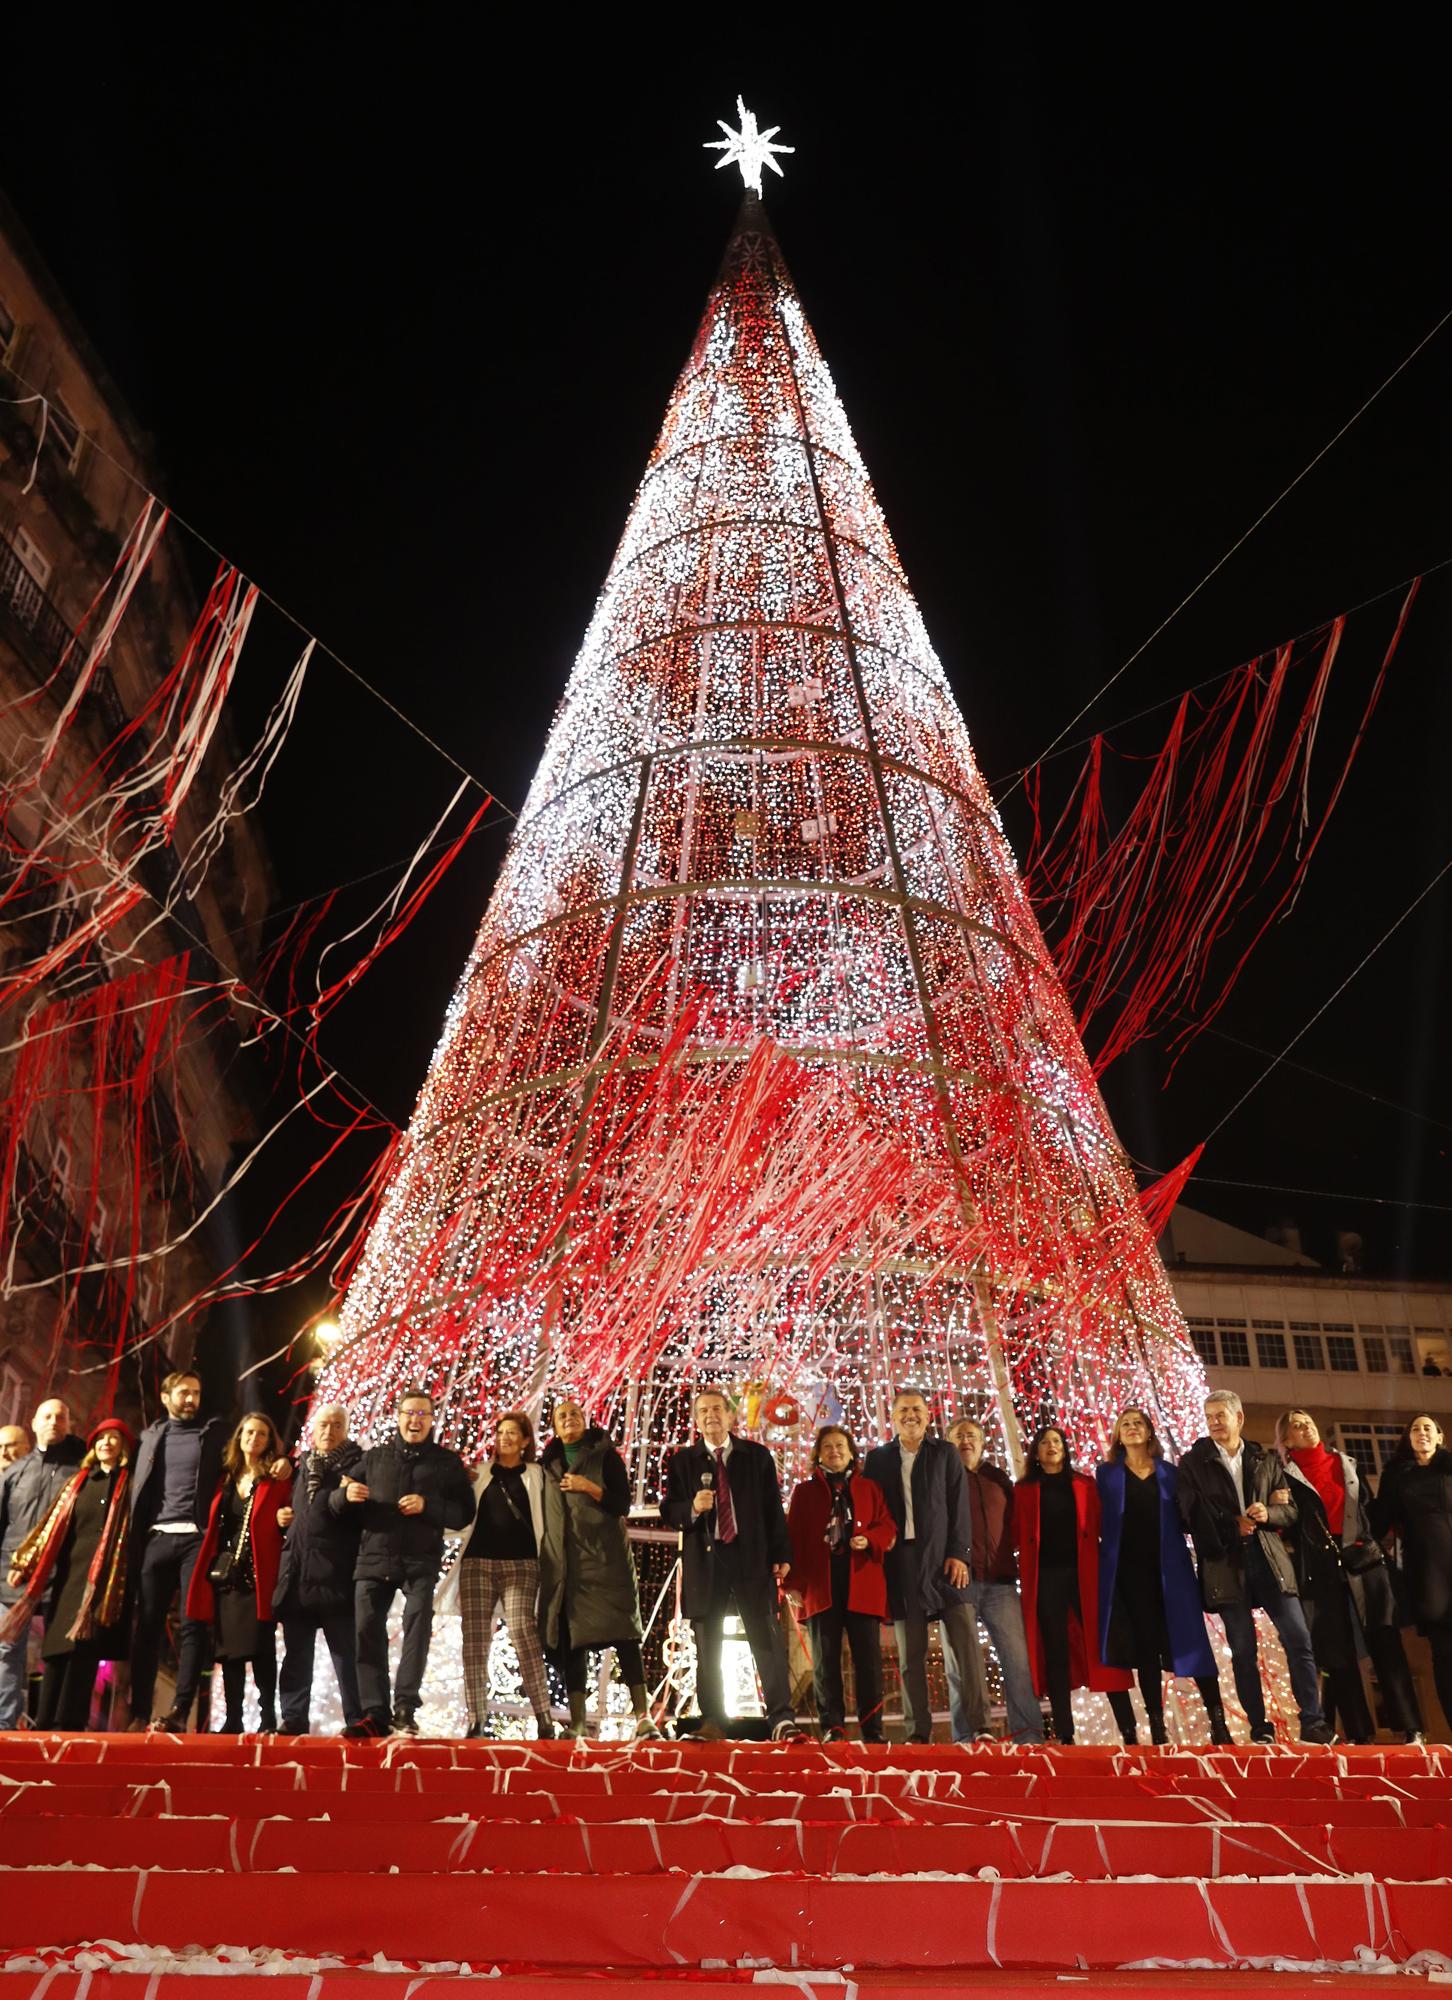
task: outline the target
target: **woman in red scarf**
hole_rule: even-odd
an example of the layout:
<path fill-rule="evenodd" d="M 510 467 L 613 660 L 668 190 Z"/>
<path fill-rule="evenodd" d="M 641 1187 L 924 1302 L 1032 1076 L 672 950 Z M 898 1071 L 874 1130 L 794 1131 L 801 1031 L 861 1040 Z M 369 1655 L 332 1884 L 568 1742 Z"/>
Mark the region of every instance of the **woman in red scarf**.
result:
<path fill-rule="evenodd" d="M 136 1441 L 127 1426 L 114 1416 L 97 1423 L 87 1440 L 90 1447 L 72 1479 L 58 1497 L 48 1516 L 19 1546 L 12 1567 L 26 1579 L 21 1598 L 5 1623 L 29 1616 L 53 1584 L 54 1594 L 42 1648 L 43 1675 L 36 1720 L 39 1729 L 80 1730 L 88 1726 L 98 1670 L 102 1660 L 124 1657 L 127 1651 L 126 1582 L 130 1508 L 129 1468 Z M 0 1639 L 10 1634 L 0 1625 Z"/>
<path fill-rule="evenodd" d="M 1364 1653 L 1371 1656 L 1391 1727 L 1410 1741 L 1422 1741 L 1422 1720 L 1400 1632 L 1390 1575 L 1364 1516 L 1365 1501 L 1355 1463 L 1349 1456 L 1328 1450 L 1310 1413 L 1293 1407 L 1278 1417 L 1275 1435 L 1298 1505 L 1292 1552 L 1317 1667 L 1322 1673 L 1327 1717 L 1337 1714 L 1344 1733 L 1355 1743 L 1373 1742 L 1376 1726 L 1367 1701 L 1359 1663 Z"/>
<path fill-rule="evenodd" d="M 284 1456 L 282 1442 L 269 1417 L 255 1410 L 241 1418 L 223 1452 L 223 1483 L 212 1502 L 206 1534 L 193 1571 L 186 1602 L 186 1615 L 212 1627 L 215 1655 L 222 1668 L 225 1703 L 224 1733 L 242 1733 L 246 1672 L 250 1663 L 259 1699 L 261 1730 L 276 1731 L 277 1665 L 273 1606 L 283 1541 L 276 1515 L 288 1496 L 289 1486 L 271 1477 L 269 1467 Z"/>
<path fill-rule="evenodd" d="M 794 1489 L 787 1517 L 793 1560 L 784 1586 L 801 1610 L 809 1629 L 819 1725 L 826 1741 L 846 1741 L 845 1706 L 841 1657 L 844 1630 L 852 1655 L 859 1726 L 863 1743 L 884 1742 L 881 1625 L 889 1616 L 883 1558 L 897 1536 L 880 1487 L 858 1471 L 856 1443 L 846 1429 L 830 1424 L 818 1431 L 812 1453 L 813 1474 Z"/>

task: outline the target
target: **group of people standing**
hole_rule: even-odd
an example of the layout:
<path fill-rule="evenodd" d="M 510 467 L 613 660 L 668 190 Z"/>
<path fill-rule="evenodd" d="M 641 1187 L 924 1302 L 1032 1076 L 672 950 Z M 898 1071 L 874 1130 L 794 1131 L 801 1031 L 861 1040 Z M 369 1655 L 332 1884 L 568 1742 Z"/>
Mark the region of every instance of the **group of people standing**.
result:
<path fill-rule="evenodd" d="M 681 1610 L 693 1629 L 700 1735 L 724 1736 L 730 1723 L 721 1665 L 725 1619 L 740 1617 L 773 1736 L 800 1736 L 778 1600 L 793 1602 L 808 1634 L 819 1730 L 829 1741 L 846 1736 L 843 1644 L 851 1656 L 861 1738 L 883 1741 L 882 1623 L 893 1626 L 909 1740 L 928 1741 L 933 1719 L 926 1675 L 931 1625 L 940 1625 L 955 1741 L 991 1735 L 980 1620 L 999 1658 L 1010 1737 L 1042 1742 L 1046 1698 L 1057 1740 L 1074 1741 L 1073 1689 L 1104 1692 L 1124 1741 L 1137 1739 L 1131 1691 L 1137 1680 L 1152 1743 L 1166 1742 L 1165 1675 L 1195 1681 L 1214 1743 L 1231 1741 L 1205 1614 L 1221 1618 L 1252 1741 L 1271 1741 L 1252 1613 L 1263 1610 L 1282 1638 L 1303 1741 L 1370 1740 L 1375 1730 L 1359 1662 L 1371 1657 L 1391 1729 L 1419 1741 L 1424 1730 L 1400 1632 L 1411 1621 L 1430 1637 L 1439 1702 L 1452 1714 L 1452 1456 L 1433 1417 L 1417 1416 L 1371 1501 L 1349 1456 L 1326 1449 L 1310 1412 L 1287 1409 L 1270 1450 L 1243 1436 L 1240 1398 L 1219 1389 L 1206 1402 L 1206 1433 L 1173 1465 L 1144 1409 L 1123 1410 L 1093 1476 L 1075 1467 L 1061 1426 L 1040 1428 L 1019 1482 L 988 1458 L 983 1425 L 964 1417 L 936 1437 L 925 1397 L 905 1389 L 891 1406 L 892 1438 L 861 1457 L 848 1429 L 829 1423 L 815 1435 L 809 1472 L 784 1506 L 773 1454 L 736 1433 L 727 1395 L 709 1387 L 694 1397 L 694 1441 L 669 1455 L 660 1514 L 682 1536 Z M 182 1370 L 163 1383 L 164 1415 L 136 1437 L 112 1416 L 80 1441 L 59 1398 L 36 1411 L 33 1451 L 17 1426 L 0 1431 L 0 1729 L 22 1725 L 30 1621 L 45 1617 L 37 1727 L 85 1728 L 102 1662 L 129 1658 L 132 1728 L 150 1727 L 160 1648 L 171 1608 L 177 1607 L 177 1689 L 160 1726 L 185 1730 L 207 1665 L 221 1664 L 227 1730 L 240 1731 L 249 1666 L 265 1731 L 307 1732 L 318 1633 L 329 1648 L 349 1736 L 416 1730 L 435 1609 L 460 1611 L 469 1734 L 483 1734 L 491 1708 L 489 1656 L 500 1617 L 508 1628 L 539 1735 L 554 1735 L 547 1660 L 564 1680 L 572 1734 L 586 1735 L 588 1656 L 608 1648 L 628 1693 L 637 1739 L 658 1735 L 641 1655 L 642 1625 L 626 1523 L 632 1492 L 620 1451 L 573 1397 L 557 1399 L 543 1450 L 525 1411 L 504 1413 L 472 1478 L 459 1455 L 434 1440 L 432 1397 L 412 1389 L 398 1400 L 394 1433 L 369 1449 L 350 1438 L 342 1406 L 319 1409 L 294 1464 L 267 1415 L 202 1419 L 200 1378 Z M 386 1621 L 401 1594 L 403 1641 L 391 1686 Z M 459 1536 L 458 1557 L 442 1578 L 448 1534 Z"/>

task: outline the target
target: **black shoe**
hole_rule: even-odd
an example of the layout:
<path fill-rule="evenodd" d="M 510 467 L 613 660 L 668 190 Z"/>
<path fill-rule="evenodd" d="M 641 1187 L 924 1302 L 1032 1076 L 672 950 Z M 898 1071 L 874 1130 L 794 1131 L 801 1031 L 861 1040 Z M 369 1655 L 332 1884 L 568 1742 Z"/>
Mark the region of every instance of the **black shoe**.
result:
<path fill-rule="evenodd" d="M 844 1743 L 849 1741 L 847 1730 L 841 1726 L 833 1726 L 826 1729 L 823 1733 L 822 1741 L 829 1743 Z"/>
<path fill-rule="evenodd" d="M 1152 1746 L 1167 1746 L 1169 1742 L 1168 1733 L 1162 1713 L 1158 1716 L 1151 1714 L 1149 1719 L 1150 1729 L 1150 1741 Z"/>
<path fill-rule="evenodd" d="M 485 1726 L 480 1722 L 474 1722 L 469 1725 L 465 1733 L 465 1740 L 483 1739 L 485 1735 Z"/>
<path fill-rule="evenodd" d="M 1301 1742 L 1316 1745 L 1329 1746 L 1337 1740 L 1335 1733 L 1327 1724 L 1323 1723 L 1302 1727 L 1300 1733 Z"/>
<path fill-rule="evenodd" d="M 355 1740 L 378 1739 L 388 1734 L 387 1725 L 371 1714 L 366 1714 L 358 1720 L 343 1727 L 342 1736 L 347 1739 Z"/>
<path fill-rule="evenodd" d="M 1234 1741 L 1223 1711 L 1210 1715 L 1210 1745 L 1223 1747 L 1233 1745 Z"/>
<path fill-rule="evenodd" d="M 554 1740 L 557 1733 L 552 1716 L 542 1713 L 535 1716 L 537 1736 L 536 1740 Z"/>
<path fill-rule="evenodd" d="M 1274 1745 L 1277 1739 L 1273 1726 L 1265 1724 L 1251 1730 L 1250 1741 L 1255 1744 L 1268 1745 Z"/>
<path fill-rule="evenodd" d="M 417 1736 L 419 1732 L 415 1709 L 400 1706 L 394 1708 L 391 1724 L 391 1733 L 413 1736 Z"/>
<path fill-rule="evenodd" d="M 186 1733 L 188 1728 L 188 1712 L 180 1712 L 174 1710 L 155 1720 L 150 1726 L 157 1731 L 168 1733 Z M 231 1733 L 240 1733 L 240 1721 L 236 1731 Z"/>

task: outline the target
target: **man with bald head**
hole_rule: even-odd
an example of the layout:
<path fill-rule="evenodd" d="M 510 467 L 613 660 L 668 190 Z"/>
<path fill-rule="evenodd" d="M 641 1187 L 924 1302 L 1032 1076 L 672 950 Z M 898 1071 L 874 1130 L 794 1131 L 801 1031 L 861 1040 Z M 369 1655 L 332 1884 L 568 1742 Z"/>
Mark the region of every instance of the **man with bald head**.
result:
<path fill-rule="evenodd" d="M 310 1447 L 300 1454 L 290 1506 L 281 1507 L 276 1518 L 286 1533 L 272 1609 L 282 1622 L 285 1650 L 279 1685 L 282 1733 L 299 1735 L 309 1733 L 311 1693 L 317 1634 L 321 1631 L 329 1647 L 346 1726 L 361 1722 L 363 1710 L 358 1686 L 354 1580 L 363 1510 L 352 1506 L 340 1515 L 329 1508 L 329 1497 L 363 1458 L 361 1447 L 348 1437 L 348 1411 L 337 1403 L 316 1410 L 312 1421 Z"/>
<path fill-rule="evenodd" d="M 0 1604 L 7 1608 L 17 1603 L 24 1589 L 24 1578 L 12 1568 L 13 1557 L 28 1534 L 48 1517 L 52 1506 L 85 1454 L 84 1442 L 70 1435 L 71 1415 L 67 1405 L 56 1397 L 42 1400 L 32 1421 L 35 1449 L 15 1461 L 0 1476 Z M 13 1639 L 0 1643 L 0 1729 L 9 1730 L 25 1726 L 29 1621 Z M 48 1600 L 42 1600 L 42 1614 L 49 1608 Z"/>
<path fill-rule="evenodd" d="M 20 1458 L 28 1454 L 31 1447 L 30 1437 L 24 1426 L 17 1424 L 0 1425 L 0 1474 Z"/>

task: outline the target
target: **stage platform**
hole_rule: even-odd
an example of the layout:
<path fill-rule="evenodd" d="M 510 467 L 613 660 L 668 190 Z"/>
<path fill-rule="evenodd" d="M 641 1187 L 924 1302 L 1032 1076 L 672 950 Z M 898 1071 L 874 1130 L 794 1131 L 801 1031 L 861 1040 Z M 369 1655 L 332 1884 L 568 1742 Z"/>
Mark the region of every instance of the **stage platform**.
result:
<path fill-rule="evenodd" d="M 1004 2000 L 1049 1990 L 1214 1995 L 1364 1986 L 1368 1973 L 1409 1985 L 1452 1984 L 1452 1752 L 1411 1748 L 1214 1751 L 684 1744 L 597 1746 L 268 1738 L 14 1735 L 0 1739 L 0 2000 L 140 2000 L 193 2000 L 198 1976 L 233 1978 L 236 2000 L 454 2000 L 487 1977 L 490 1994 L 699 1993 L 703 1985 L 783 1987 L 826 2000 L 983 1991 Z"/>

